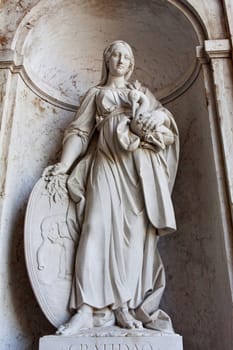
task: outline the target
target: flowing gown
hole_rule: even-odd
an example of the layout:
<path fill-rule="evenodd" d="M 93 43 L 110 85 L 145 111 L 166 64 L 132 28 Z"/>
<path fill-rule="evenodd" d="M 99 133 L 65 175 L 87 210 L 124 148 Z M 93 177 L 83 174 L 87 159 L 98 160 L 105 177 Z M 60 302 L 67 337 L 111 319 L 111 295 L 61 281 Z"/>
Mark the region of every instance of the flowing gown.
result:
<path fill-rule="evenodd" d="M 178 158 L 178 135 L 175 123 L 170 113 L 166 110 L 171 122 L 171 128 L 177 140 L 164 151 L 156 152 L 149 147 L 142 147 L 139 138 L 130 131 L 129 124 L 132 113 L 128 94 L 130 90 L 126 88 L 119 89 L 115 88 L 96 87 L 89 90 L 81 105 L 75 120 L 66 132 L 65 141 L 71 134 L 81 138 L 84 156 L 74 169 L 68 180 L 68 187 L 71 198 L 76 202 L 77 212 L 77 218 L 80 228 L 80 238 L 77 251 L 70 305 L 72 309 L 77 309 L 84 303 L 98 309 L 109 307 L 114 310 L 126 302 L 136 313 L 139 319 L 148 324 L 152 322 L 151 315 L 158 310 L 159 304 L 165 285 L 165 278 L 163 266 L 157 248 L 158 236 L 174 231 L 176 227 L 174 213 L 170 195 L 175 175 Z M 144 90 L 150 100 L 151 110 L 163 108 L 148 90 Z M 132 151 L 126 147 L 131 144 L 139 145 Z"/>

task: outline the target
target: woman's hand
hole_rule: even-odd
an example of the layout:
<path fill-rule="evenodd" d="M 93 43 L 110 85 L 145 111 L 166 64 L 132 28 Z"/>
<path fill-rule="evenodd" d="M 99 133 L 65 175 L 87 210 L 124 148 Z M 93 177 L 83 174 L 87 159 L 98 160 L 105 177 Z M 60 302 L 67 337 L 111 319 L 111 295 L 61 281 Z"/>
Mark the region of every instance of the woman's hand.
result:
<path fill-rule="evenodd" d="M 168 120 L 168 128 L 170 125 L 169 119 L 167 116 L 165 112 L 161 109 L 154 111 L 150 114 L 146 115 L 144 115 L 144 121 L 143 123 L 145 128 L 153 132 L 154 131 L 165 123 L 166 120 Z"/>
<path fill-rule="evenodd" d="M 150 116 L 150 117 L 146 119 L 143 123 L 144 128 L 152 132 L 156 129 L 157 125 L 157 121 Z"/>
<path fill-rule="evenodd" d="M 45 188 L 50 201 L 57 202 L 62 201 L 67 199 L 68 193 L 67 186 L 66 186 L 68 175 L 66 175 L 66 171 L 67 172 L 69 168 L 65 163 L 61 162 L 60 162 L 53 165 L 47 167 L 44 171 L 42 175 L 42 177 L 45 182 Z"/>
<path fill-rule="evenodd" d="M 45 180 L 49 180 L 49 178 L 53 176 L 62 175 L 66 174 L 69 168 L 68 167 L 65 163 L 60 162 L 53 165 L 47 167 L 44 171 L 42 175 L 42 176 Z"/>

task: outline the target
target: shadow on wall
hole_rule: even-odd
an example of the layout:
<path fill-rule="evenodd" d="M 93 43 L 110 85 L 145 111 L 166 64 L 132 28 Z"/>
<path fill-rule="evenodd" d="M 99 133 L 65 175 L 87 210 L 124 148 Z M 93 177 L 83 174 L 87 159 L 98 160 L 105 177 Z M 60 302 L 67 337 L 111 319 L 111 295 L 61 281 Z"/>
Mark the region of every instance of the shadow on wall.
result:
<path fill-rule="evenodd" d="M 55 331 L 51 324 L 47 320 L 43 314 L 36 300 L 31 287 L 26 269 L 24 254 L 24 234 L 23 230 L 24 226 L 24 219 L 26 208 L 25 204 L 18 212 L 12 225 L 13 231 L 11 236 L 12 238 L 10 246 L 10 262 L 9 267 L 11 300 L 12 300 L 15 317 L 16 317 L 21 328 L 20 334 L 18 335 L 18 339 L 28 337 L 27 344 L 28 342 L 28 347 L 23 349 L 26 350 L 37 349 L 39 338 L 40 337 L 47 334 L 53 334 Z"/>
<path fill-rule="evenodd" d="M 167 286 L 163 301 L 163 305 L 173 319 L 176 331 L 184 336 L 184 348 L 196 350 L 229 348 L 227 344 L 230 338 L 230 315 L 226 312 L 228 303 L 227 294 L 223 293 L 225 286 L 227 292 L 227 274 L 225 262 L 222 256 L 222 227 L 217 186 L 217 176 L 215 167 L 211 136 L 211 131 L 205 98 L 203 79 L 201 73 L 199 78 L 191 88 L 182 96 L 170 104 L 169 108 L 176 117 L 180 131 L 181 149 L 179 168 L 173 195 L 178 229 L 177 233 L 160 239 L 160 251 L 164 261 L 167 279 Z M 223 347 L 223 338 L 228 339 Z M 219 320 L 223 321 L 220 326 Z"/>

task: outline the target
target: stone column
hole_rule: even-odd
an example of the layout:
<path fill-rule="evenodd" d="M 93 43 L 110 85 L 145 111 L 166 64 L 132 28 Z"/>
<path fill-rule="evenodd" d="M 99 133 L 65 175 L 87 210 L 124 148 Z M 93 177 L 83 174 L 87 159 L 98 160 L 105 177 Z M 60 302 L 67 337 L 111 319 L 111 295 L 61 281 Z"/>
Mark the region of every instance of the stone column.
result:
<path fill-rule="evenodd" d="M 209 112 L 210 123 L 212 127 L 213 138 L 216 142 L 215 146 L 216 167 L 218 174 L 218 179 L 221 190 L 219 193 L 221 205 L 221 210 L 223 222 L 223 242 L 228 264 L 227 268 L 231 289 L 233 292 L 233 254 L 232 250 L 233 244 L 232 228 L 233 210 L 233 120 L 233 69 L 231 55 L 231 45 L 229 39 L 222 39 L 218 40 L 206 40 L 203 47 L 197 47 L 197 55 L 203 66 L 203 70 L 206 92 L 206 96 Z"/>

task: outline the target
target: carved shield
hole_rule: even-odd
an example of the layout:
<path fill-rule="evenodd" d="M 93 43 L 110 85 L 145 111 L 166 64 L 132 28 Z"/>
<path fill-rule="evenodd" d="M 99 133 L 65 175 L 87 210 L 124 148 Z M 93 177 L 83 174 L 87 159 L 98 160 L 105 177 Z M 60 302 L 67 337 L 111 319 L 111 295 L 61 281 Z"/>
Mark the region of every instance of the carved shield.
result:
<path fill-rule="evenodd" d="M 78 237 L 77 223 L 74 203 L 69 198 L 65 185 L 67 176 L 62 174 L 62 179 L 57 177 L 50 183 L 46 182 L 43 178 L 38 181 L 31 194 L 27 208 L 25 226 L 25 251 L 27 268 L 33 290 L 41 308 L 50 322 L 56 327 L 67 321 L 70 317 L 69 302 L 73 272 L 75 255 L 77 247 Z"/>

